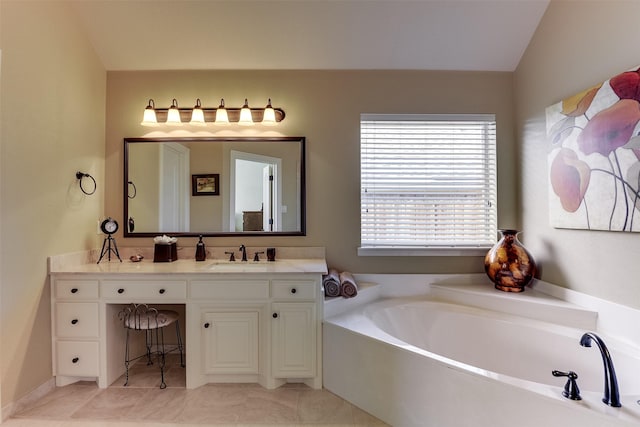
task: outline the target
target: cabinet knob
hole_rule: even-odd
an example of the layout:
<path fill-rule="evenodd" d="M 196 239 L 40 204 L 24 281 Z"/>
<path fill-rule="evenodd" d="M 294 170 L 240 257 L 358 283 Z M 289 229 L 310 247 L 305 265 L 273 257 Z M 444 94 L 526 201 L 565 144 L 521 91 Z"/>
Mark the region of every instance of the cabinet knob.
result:
<path fill-rule="evenodd" d="M 272 317 L 275 318 L 273 319 L 278 318 L 278 313 L 275 313 L 275 311 L 272 315 Z"/>
<path fill-rule="evenodd" d="M 204 324 L 204 328 L 209 328 L 210 324 L 210 322 L 209 324 L 208 322 Z"/>
<path fill-rule="evenodd" d="M 125 290 L 123 288 L 119 288 L 117 291 L 119 295 L 120 294 L 124 293 Z"/>
<path fill-rule="evenodd" d="M 78 357 L 74 357 L 72 360 L 72 363 L 76 364 L 77 362 L 78 364 L 79 359 Z"/>
<path fill-rule="evenodd" d="M 293 288 L 290 290 L 291 294 L 295 294 L 297 291 L 297 289 L 295 288 Z"/>
<path fill-rule="evenodd" d="M 74 294 L 78 292 L 78 288 L 72 288 L 71 291 L 72 294 Z"/>
<path fill-rule="evenodd" d="M 71 325 L 72 324 L 74 325 L 78 323 L 78 319 L 74 319 L 71 321 Z"/>
<path fill-rule="evenodd" d="M 166 292 L 165 289 L 160 289 L 159 292 L 160 294 L 164 294 Z"/>

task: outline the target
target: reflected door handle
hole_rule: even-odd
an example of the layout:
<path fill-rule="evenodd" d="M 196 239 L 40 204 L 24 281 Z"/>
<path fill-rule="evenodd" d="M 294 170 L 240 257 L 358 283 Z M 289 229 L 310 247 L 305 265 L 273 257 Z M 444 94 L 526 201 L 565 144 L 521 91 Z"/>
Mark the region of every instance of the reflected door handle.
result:
<path fill-rule="evenodd" d="M 71 322 L 72 325 L 74 325 L 78 323 L 78 319 L 73 319 Z"/>

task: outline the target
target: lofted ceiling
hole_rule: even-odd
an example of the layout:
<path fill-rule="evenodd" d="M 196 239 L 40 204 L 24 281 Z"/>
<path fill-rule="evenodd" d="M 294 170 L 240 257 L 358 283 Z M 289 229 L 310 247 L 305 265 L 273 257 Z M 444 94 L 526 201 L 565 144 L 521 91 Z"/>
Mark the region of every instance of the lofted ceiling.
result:
<path fill-rule="evenodd" d="M 548 5 L 548 0 L 211 0 L 70 0 L 106 70 L 258 69 L 390 69 L 514 71 Z"/>

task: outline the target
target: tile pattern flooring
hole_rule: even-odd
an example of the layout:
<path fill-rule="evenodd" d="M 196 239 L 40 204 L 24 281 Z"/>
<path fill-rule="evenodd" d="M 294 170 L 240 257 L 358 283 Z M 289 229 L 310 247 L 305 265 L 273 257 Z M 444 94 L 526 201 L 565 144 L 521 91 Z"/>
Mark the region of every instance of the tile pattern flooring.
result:
<path fill-rule="evenodd" d="M 179 358 L 171 355 L 167 364 L 166 381 L 168 388 L 159 390 L 160 377 L 157 366 L 147 367 L 143 361 L 134 365 L 130 371 L 129 387 L 122 387 L 125 378 L 121 378 L 108 388 L 101 390 L 93 383 L 78 383 L 58 388 L 14 415 L 5 425 L 12 427 L 58 427 L 67 426 L 108 427 L 195 426 L 211 425 L 218 426 L 289 426 L 335 426 L 347 427 L 358 426 L 387 426 L 386 424 L 326 390 L 313 390 L 302 384 L 289 384 L 274 390 L 267 390 L 256 384 L 210 384 L 189 391 L 185 387 L 184 369 L 179 366 Z"/>

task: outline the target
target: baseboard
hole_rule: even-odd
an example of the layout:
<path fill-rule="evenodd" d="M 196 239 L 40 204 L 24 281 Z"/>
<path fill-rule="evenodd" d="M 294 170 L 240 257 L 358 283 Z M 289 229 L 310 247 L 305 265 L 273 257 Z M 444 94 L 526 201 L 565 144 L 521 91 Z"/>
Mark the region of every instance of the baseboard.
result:
<path fill-rule="evenodd" d="M 46 382 L 42 384 L 21 398 L 14 402 L 12 402 L 7 405 L 2 407 L 2 417 L 0 422 L 4 422 L 10 418 L 14 414 L 19 412 L 55 389 L 55 378 L 51 378 Z"/>

